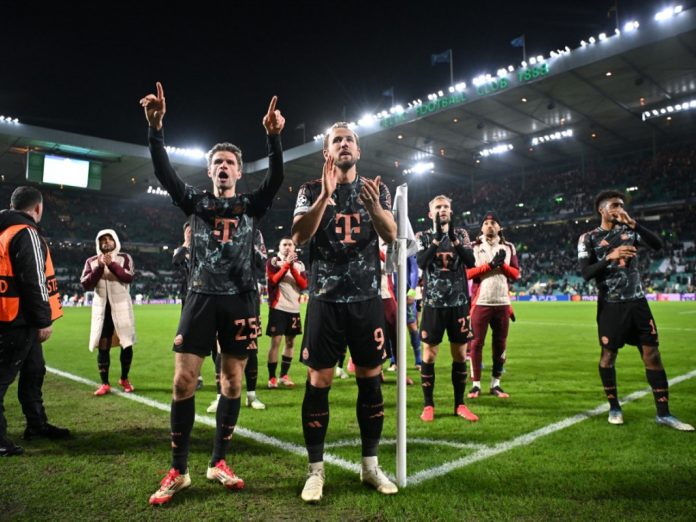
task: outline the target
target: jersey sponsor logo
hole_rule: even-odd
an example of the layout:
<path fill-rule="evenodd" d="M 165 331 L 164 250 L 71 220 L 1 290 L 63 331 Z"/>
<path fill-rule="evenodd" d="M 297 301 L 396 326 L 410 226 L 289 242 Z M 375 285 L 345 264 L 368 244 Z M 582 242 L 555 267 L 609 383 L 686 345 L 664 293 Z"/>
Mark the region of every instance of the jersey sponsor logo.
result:
<path fill-rule="evenodd" d="M 601 339 L 602 344 L 604 345 L 608 345 L 609 343 L 609 338 L 606 336 L 602 336 Z"/>
<path fill-rule="evenodd" d="M 304 360 L 308 360 L 309 356 L 309 352 L 307 347 L 305 347 L 302 352 L 302 359 Z"/>
<path fill-rule="evenodd" d="M 238 218 L 215 218 L 213 235 L 217 238 L 220 243 L 225 243 L 230 242 L 236 231 L 239 220 Z"/>
<path fill-rule="evenodd" d="M 449 271 L 449 267 L 450 263 L 454 256 L 452 252 L 437 252 L 436 255 L 440 261 L 442 266 L 442 271 Z"/>
<path fill-rule="evenodd" d="M 361 230 L 360 224 L 361 218 L 359 213 L 353 213 L 349 214 L 337 213 L 335 216 L 335 221 L 336 225 L 335 232 L 339 237 L 344 236 L 340 241 L 345 244 L 353 244 L 357 242 L 353 237 L 353 234 L 360 234 Z"/>

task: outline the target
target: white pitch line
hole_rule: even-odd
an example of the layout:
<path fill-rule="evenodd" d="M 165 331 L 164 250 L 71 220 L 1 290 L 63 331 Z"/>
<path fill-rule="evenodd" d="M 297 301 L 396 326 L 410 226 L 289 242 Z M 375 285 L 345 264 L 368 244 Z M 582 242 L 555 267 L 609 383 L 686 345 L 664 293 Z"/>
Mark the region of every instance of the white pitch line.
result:
<path fill-rule="evenodd" d="M 307 453 L 306 447 L 281 440 L 280 439 L 237 426 L 235 429 L 235 434 L 262 444 L 269 445 L 286 451 L 295 454 L 306 457 Z M 136 393 L 125 393 L 119 390 L 112 388 L 112 393 L 126 399 L 169 413 L 171 408 L 169 404 L 164 403 L 147 398 Z M 359 473 L 361 468 L 359 464 L 350 462 L 340 457 L 325 453 L 324 458 L 325 461 L 352 472 Z M 97 382 L 57 369 L 46 366 L 47 371 L 54 374 L 73 381 L 95 387 L 99 385 Z M 207 426 L 216 427 L 216 422 L 214 418 L 205 415 L 195 415 L 196 422 Z"/>
<path fill-rule="evenodd" d="M 409 436 L 408 441 L 409 446 L 415 444 L 422 444 L 430 446 L 442 446 L 460 449 L 474 449 L 478 450 L 488 448 L 488 445 L 479 443 L 465 443 L 438 439 L 422 438 L 410 438 Z M 360 439 L 344 439 L 325 444 L 325 448 L 350 447 L 358 447 L 361 443 Z M 380 447 L 388 445 L 395 445 L 397 441 L 394 439 L 390 439 L 382 438 L 380 441 Z"/>
<path fill-rule="evenodd" d="M 407 478 L 408 485 L 414 485 L 446 474 L 474 463 L 531 443 L 540 438 L 551 434 L 608 411 L 609 405 L 605 403 L 597 407 L 504 442 L 491 446 L 460 443 L 449 441 L 437 441 L 430 439 L 408 439 L 414 443 L 439 444 L 463 449 L 471 448 L 478 449 L 469 456 L 418 472 Z M 237 427 L 234 434 L 305 457 L 307 452 L 304 447 L 244 428 Z M 135 393 L 125 393 L 113 388 L 111 392 L 121 397 L 170 413 L 170 405 L 141 396 Z M 325 461 L 352 472 L 359 473 L 360 465 L 331 454 L 325 454 Z M 47 371 L 67 379 L 94 387 L 99 386 L 97 382 L 57 369 L 47 367 Z M 641 398 L 651 393 L 651 389 L 647 388 L 629 394 L 620 403 L 625 404 Z M 696 377 L 696 370 L 668 380 L 671 385 Z M 204 425 L 215 427 L 215 420 L 210 416 L 196 415 L 195 420 Z M 347 441 L 339 441 L 325 445 L 329 447 L 338 447 Z M 394 442 L 386 438 L 383 443 L 387 444 Z M 350 442 L 359 443 L 357 439 Z M 387 474 L 393 479 L 393 475 Z"/>
<path fill-rule="evenodd" d="M 444 464 L 439 466 L 418 472 L 407 478 L 408 485 L 414 485 L 446 474 L 474 463 L 531 443 L 540 438 L 564 429 L 608 411 L 609 405 L 605 403 L 597 407 L 541 428 L 508 441 L 500 443 L 467 456 Z M 631 393 L 620 402 L 623 404 L 637 400 L 651 393 L 651 387 Z M 668 380 L 671 385 L 696 377 L 696 369 L 690 372 Z"/>

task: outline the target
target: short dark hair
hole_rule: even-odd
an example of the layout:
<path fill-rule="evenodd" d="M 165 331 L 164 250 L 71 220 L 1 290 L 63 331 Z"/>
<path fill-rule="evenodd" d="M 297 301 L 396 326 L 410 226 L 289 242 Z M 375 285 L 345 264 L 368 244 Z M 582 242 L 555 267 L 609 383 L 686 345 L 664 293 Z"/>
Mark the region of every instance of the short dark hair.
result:
<path fill-rule="evenodd" d="M 206 154 L 208 168 L 210 168 L 214 154 L 218 152 L 223 151 L 231 152 L 235 155 L 238 165 L 238 169 L 241 173 L 243 169 L 242 152 L 240 148 L 233 144 L 228 142 L 222 142 L 224 143 L 219 143 L 213 146 Z"/>
<path fill-rule="evenodd" d="M 22 211 L 26 211 L 30 210 L 38 204 L 42 203 L 43 199 L 41 192 L 36 188 L 29 186 L 21 186 L 14 190 L 11 196 L 11 209 Z"/>
<path fill-rule="evenodd" d="M 595 211 L 600 215 L 599 208 L 600 204 L 604 201 L 608 199 L 615 198 L 619 198 L 624 199 L 624 193 L 615 189 L 607 189 L 609 190 L 604 190 L 597 194 L 595 198 L 594 205 Z"/>
<path fill-rule="evenodd" d="M 281 242 L 287 240 L 291 241 L 293 244 L 293 245 L 295 244 L 291 236 L 285 236 L 281 237 L 278 243 L 279 246 Z"/>

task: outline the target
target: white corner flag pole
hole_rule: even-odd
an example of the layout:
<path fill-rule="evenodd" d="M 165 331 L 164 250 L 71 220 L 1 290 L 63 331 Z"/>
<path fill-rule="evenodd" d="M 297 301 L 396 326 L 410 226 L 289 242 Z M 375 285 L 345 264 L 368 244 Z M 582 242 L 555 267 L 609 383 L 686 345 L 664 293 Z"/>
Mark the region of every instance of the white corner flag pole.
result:
<path fill-rule="evenodd" d="M 409 236 L 414 237 L 408 218 L 408 199 L 407 184 L 397 187 L 394 205 L 396 211 L 397 227 L 396 251 L 397 255 L 397 344 L 397 409 L 396 478 L 398 487 L 405 487 L 407 483 L 407 460 L 406 387 L 406 370 L 407 366 L 406 349 L 407 326 L 406 322 L 407 292 L 407 253 Z"/>

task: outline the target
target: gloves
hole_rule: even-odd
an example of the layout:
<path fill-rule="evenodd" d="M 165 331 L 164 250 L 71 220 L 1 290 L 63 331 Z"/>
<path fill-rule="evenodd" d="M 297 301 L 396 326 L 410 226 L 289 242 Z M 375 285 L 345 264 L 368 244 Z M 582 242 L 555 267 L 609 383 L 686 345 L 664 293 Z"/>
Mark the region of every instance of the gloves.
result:
<path fill-rule="evenodd" d="M 442 229 L 442 224 L 441 222 L 439 213 L 437 213 L 435 223 L 436 227 L 435 231 L 435 235 L 434 239 L 439 242 L 442 242 L 446 236 Z"/>
<path fill-rule="evenodd" d="M 452 244 L 457 240 L 457 238 L 455 234 L 454 226 L 452 220 L 452 215 L 451 213 L 447 234 Z"/>
<path fill-rule="evenodd" d="M 490 263 L 489 262 L 491 269 L 493 269 L 498 268 L 504 264 L 506 253 L 504 249 L 500 249 L 495 255 Z"/>

